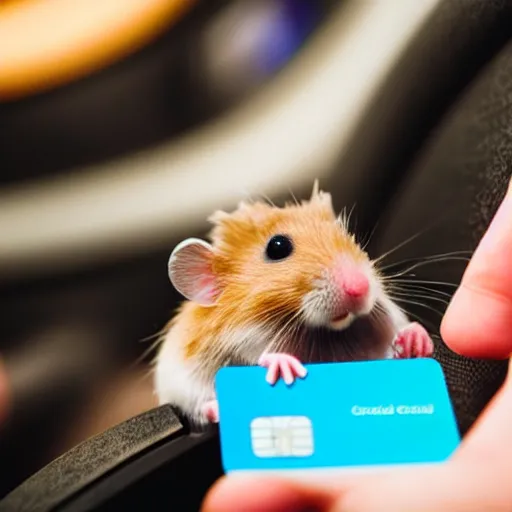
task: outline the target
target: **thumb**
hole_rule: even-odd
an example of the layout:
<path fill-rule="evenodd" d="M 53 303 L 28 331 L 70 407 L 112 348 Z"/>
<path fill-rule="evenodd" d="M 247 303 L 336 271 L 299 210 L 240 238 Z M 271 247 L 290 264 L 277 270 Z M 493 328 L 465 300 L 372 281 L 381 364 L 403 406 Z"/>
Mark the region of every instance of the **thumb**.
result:
<path fill-rule="evenodd" d="M 489 404 L 451 459 L 446 464 L 405 469 L 363 481 L 357 485 L 344 489 L 340 487 L 340 496 L 334 506 L 330 507 L 328 512 L 384 512 L 390 510 L 397 512 L 447 512 L 458 510 L 470 512 L 510 510 L 512 499 L 512 489 L 510 485 L 510 475 L 512 471 L 512 431 L 510 427 L 512 420 L 512 375 L 510 371 L 508 377 L 500 390 Z"/>
<path fill-rule="evenodd" d="M 488 230 L 482 239 L 473 256 L 462 279 L 461 285 L 454 296 L 446 312 L 441 327 L 441 333 L 445 342 L 452 350 L 469 357 L 493 358 L 497 359 L 508 358 L 512 351 L 512 181 L 506 196 L 499 208 Z"/>
<path fill-rule="evenodd" d="M 464 439 L 463 448 L 457 455 L 467 464 L 469 463 L 481 465 L 490 462 L 501 469 L 501 473 L 508 475 L 512 474 L 512 430 L 510 426 L 512 422 L 512 375 L 511 368 L 512 360 L 510 360 L 508 374 L 503 385 L 490 402 Z"/>
<path fill-rule="evenodd" d="M 491 402 L 451 460 L 444 464 L 439 465 L 397 468 L 382 474 L 347 476 L 336 478 L 322 476 L 322 480 L 312 479 L 307 483 L 292 480 L 264 477 L 223 478 L 210 492 L 203 507 L 202 512 L 223 512 L 243 510 L 249 512 L 299 512 L 310 510 L 337 512 L 449 512 L 456 510 L 471 512 L 511 510 L 512 490 L 509 483 L 512 467 L 512 374 L 511 373 L 500 391 Z"/>

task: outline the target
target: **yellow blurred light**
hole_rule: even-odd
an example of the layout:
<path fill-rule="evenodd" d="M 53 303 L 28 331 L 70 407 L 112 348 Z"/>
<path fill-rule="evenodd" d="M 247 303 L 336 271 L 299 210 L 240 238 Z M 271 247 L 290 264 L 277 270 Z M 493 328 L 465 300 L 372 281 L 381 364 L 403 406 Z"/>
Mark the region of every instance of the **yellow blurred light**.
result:
<path fill-rule="evenodd" d="M 110 64 L 143 46 L 156 37 L 177 20 L 194 4 L 195 0 L 25 0 L 4 2 L 0 7 L 0 100 L 13 99 L 49 89 L 75 80 Z"/>

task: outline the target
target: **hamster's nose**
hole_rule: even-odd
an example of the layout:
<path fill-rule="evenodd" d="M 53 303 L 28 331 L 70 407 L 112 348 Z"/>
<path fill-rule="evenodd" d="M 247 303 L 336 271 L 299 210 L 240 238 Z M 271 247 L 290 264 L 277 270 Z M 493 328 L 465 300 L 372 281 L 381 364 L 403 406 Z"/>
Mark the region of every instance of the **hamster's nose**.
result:
<path fill-rule="evenodd" d="M 344 266 L 336 268 L 332 274 L 339 289 L 347 299 L 354 301 L 355 300 L 364 300 L 368 293 L 369 289 L 369 279 L 364 273 L 355 266 L 344 265 Z"/>
<path fill-rule="evenodd" d="M 369 283 L 368 279 L 362 272 L 356 271 L 351 271 L 345 278 L 343 282 L 343 287 L 345 294 L 352 298 L 360 298 L 364 297 L 368 293 L 369 287 Z"/>

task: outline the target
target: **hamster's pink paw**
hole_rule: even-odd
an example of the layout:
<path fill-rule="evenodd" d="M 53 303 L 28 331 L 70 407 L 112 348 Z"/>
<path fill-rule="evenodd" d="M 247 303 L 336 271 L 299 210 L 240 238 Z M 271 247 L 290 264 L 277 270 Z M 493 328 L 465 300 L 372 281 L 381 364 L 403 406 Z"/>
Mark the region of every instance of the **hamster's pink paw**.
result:
<path fill-rule="evenodd" d="M 210 423 L 219 423 L 219 409 L 217 400 L 211 400 L 204 403 L 202 407 L 202 413 Z"/>
<path fill-rule="evenodd" d="M 412 322 L 401 331 L 397 335 L 394 342 L 395 358 L 399 359 L 428 357 L 432 356 L 434 349 L 434 345 L 432 339 L 424 327 L 416 322 Z"/>
<path fill-rule="evenodd" d="M 266 379 L 268 383 L 272 385 L 276 383 L 281 376 L 287 385 L 289 385 L 293 383 L 296 377 L 304 378 L 307 374 L 307 370 L 297 358 L 288 354 L 282 353 L 265 353 L 259 358 L 258 365 L 268 368 Z"/>

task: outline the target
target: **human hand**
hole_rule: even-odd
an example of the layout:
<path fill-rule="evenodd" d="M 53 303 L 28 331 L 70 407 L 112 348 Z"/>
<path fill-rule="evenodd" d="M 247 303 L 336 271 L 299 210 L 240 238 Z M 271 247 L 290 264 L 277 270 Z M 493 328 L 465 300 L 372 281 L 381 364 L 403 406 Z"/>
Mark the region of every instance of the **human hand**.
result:
<path fill-rule="evenodd" d="M 419 468 L 401 468 L 377 475 L 356 475 L 328 479 L 324 476 L 306 483 L 280 478 L 238 476 L 223 477 L 211 490 L 203 505 L 203 512 L 259 511 L 299 512 L 303 511 L 334 512 L 487 512 L 510 511 L 512 507 L 512 488 L 510 477 L 512 472 L 512 378 L 510 371 L 505 383 L 484 411 L 451 459 L 443 465 Z M 511 357 L 512 347 L 512 186 L 509 191 L 467 268 L 461 284 L 447 310 L 441 326 L 441 333 L 446 344 L 453 350 L 466 356 L 502 359 Z"/>

